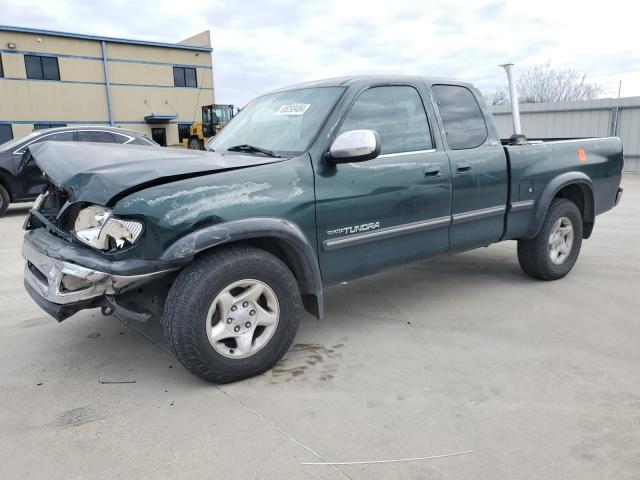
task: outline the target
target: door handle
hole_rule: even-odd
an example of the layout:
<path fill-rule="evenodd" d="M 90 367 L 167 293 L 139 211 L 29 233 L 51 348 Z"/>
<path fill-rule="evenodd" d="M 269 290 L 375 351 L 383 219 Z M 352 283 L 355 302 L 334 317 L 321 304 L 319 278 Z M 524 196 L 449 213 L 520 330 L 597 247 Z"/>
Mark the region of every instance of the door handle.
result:
<path fill-rule="evenodd" d="M 460 162 L 456 164 L 458 174 L 459 173 L 465 173 L 470 171 L 471 169 L 471 164 L 468 162 Z"/>
<path fill-rule="evenodd" d="M 439 164 L 426 164 L 424 167 L 424 176 L 427 177 L 437 177 L 441 176 L 441 165 Z"/>

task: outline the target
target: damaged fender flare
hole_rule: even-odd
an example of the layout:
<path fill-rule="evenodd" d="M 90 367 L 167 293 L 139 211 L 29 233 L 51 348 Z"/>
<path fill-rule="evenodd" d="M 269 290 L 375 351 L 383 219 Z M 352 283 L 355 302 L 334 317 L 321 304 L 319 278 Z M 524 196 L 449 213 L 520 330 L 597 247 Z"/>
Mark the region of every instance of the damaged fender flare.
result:
<path fill-rule="evenodd" d="M 300 228 L 291 222 L 278 218 L 260 217 L 231 221 L 199 229 L 184 236 L 177 240 L 165 250 L 160 259 L 161 261 L 170 262 L 190 260 L 197 254 L 210 248 L 244 240 L 261 239 L 268 239 L 277 241 L 283 248 L 283 252 L 286 257 L 286 262 L 291 269 L 299 284 L 305 307 L 308 311 L 319 319 L 323 317 L 323 292 L 321 274 L 315 251 Z"/>

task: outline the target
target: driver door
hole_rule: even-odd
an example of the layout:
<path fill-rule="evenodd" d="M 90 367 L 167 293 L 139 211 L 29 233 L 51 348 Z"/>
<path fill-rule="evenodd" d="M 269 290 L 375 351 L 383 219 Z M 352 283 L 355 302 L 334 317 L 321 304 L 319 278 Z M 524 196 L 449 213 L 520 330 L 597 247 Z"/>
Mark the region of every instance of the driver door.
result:
<path fill-rule="evenodd" d="M 324 283 L 334 283 L 448 251 L 449 245 L 449 231 L 451 204 L 451 174 L 448 158 L 441 146 L 436 146 L 429 124 L 420 87 L 408 84 L 370 87 L 361 92 L 348 111 L 337 134 L 350 130 L 367 129 L 378 131 L 381 143 L 381 154 L 375 159 L 363 162 L 334 165 L 323 159 L 316 170 L 316 206 L 319 259 Z"/>

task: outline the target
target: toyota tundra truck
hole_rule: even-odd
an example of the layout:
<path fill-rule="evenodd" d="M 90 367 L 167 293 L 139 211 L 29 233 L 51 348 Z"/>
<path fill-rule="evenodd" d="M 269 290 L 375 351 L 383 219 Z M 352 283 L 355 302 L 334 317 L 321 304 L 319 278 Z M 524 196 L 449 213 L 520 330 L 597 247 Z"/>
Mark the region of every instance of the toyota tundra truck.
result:
<path fill-rule="evenodd" d="M 101 308 L 102 313 L 130 321 L 160 320 L 170 349 L 189 372 L 209 382 L 225 383 L 256 375 L 274 366 L 290 347 L 304 311 L 322 318 L 324 287 L 431 257 L 459 252 L 507 240 L 516 240 L 518 260 L 524 272 L 539 280 L 556 280 L 568 274 L 576 262 L 583 241 L 591 236 L 597 216 L 613 208 L 621 200 L 622 144 L 619 138 L 587 138 L 558 141 L 501 141 L 488 108 L 476 87 L 465 82 L 417 77 L 388 76 L 329 79 L 283 88 L 252 100 L 202 151 L 85 143 L 43 142 L 29 147 L 32 157 L 45 176 L 47 186 L 28 214 L 24 242 L 25 288 L 39 306 L 60 322 L 82 309 Z"/>

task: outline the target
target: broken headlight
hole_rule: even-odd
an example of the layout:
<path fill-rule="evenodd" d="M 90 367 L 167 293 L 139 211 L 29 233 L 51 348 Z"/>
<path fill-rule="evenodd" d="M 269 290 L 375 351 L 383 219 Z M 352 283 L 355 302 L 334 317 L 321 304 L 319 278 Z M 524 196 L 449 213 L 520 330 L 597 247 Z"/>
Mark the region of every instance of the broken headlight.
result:
<path fill-rule="evenodd" d="M 74 232 L 77 239 L 86 244 L 103 251 L 122 248 L 127 245 L 132 244 L 139 238 L 142 233 L 143 227 L 142 223 L 136 221 L 120 219 L 113 217 L 111 210 L 104 207 L 94 205 L 83 209 L 79 213 L 75 221 Z"/>

